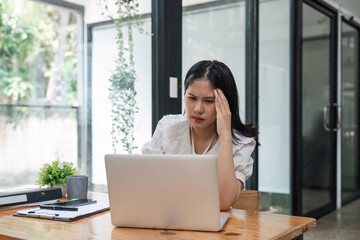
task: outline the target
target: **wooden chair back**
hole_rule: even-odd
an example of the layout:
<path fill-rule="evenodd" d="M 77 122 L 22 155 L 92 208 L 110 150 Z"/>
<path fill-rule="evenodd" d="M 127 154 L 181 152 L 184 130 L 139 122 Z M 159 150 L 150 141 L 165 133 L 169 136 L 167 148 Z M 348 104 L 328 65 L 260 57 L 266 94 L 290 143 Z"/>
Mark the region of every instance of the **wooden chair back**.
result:
<path fill-rule="evenodd" d="M 244 190 L 240 192 L 240 196 L 239 198 L 232 206 L 233 209 L 240 209 L 250 211 L 259 211 L 260 207 L 261 192 L 254 190 Z"/>

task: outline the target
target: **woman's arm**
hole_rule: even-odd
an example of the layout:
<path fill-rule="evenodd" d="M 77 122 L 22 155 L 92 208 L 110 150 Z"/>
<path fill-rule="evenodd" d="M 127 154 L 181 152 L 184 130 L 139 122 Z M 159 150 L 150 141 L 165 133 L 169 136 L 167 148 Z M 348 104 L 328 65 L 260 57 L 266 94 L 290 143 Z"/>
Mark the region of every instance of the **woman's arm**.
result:
<path fill-rule="evenodd" d="M 220 144 L 218 152 L 218 170 L 219 178 L 220 200 L 220 210 L 226 210 L 237 200 L 240 195 L 240 191 L 242 188 L 242 183 L 236 178 L 235 173 L 233 155 L 233 149 L 231 127 L 231 112 L 226 98 L 223 93 L 219 88 L 214 91 L 215 95 L 215 103 L 217 115 L 217 131 L 220 139 Z"/>
<path fill-rule="evenodd" d="M 218 171 L 219 177 L 220 199 L 220 206 L 221 210 L 226 210 L 237 200 L 240 195 L 240 191 L 242 188 L 242 183 L 236 178 L 235 173 L 233 160 L 232 139 L 230 140 L 220 139 L 220 144 L 218 154 Z"/>

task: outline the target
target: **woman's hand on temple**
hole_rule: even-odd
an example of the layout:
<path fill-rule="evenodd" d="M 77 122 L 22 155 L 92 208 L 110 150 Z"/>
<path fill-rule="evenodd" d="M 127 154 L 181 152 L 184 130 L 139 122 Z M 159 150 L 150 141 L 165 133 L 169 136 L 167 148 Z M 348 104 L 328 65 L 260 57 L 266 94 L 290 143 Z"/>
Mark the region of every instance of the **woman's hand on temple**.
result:
<path fill-rule="evenodd" d="M 232 140 L 231 127 L 231 113 L 228 102 L 225 96 L 221 90 L 220 89 L 216 89 L 214 90 L 215 98 L 215 104 L 217 116 L 217 131 L 220 138 L 221 139 L 228 139 Z"/>
<path fill-rule="evenodd" d="M 239 185 L 235 175 L 233 159 L 233 149 L 231 127 L 231 113 L 228 102 L 223 92 L 219 89 L 215 89 L 214 92 L 215 96 L 215 100 L 217 123 L 217 130 L 220 140 L 220 144 L 218 152 L 218 159 L 222 159 L 218 163 L 220 194 L 220 206 L 221 210 L 226 210 L 236 201 L 239 191 Z"/>

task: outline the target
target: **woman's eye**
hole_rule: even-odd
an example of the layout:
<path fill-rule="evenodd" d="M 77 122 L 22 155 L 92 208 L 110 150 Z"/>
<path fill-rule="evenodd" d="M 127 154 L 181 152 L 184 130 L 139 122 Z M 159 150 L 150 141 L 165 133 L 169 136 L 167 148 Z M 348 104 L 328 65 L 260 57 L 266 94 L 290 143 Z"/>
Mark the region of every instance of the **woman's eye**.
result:
<path fill-rule="evenodd" d="M 197 100 L 196 99 L 195 97 L 189 96 L 189 99 L 193 101 Z"/>
<path fill-rule="evenodd" d="M 205 100 L 206 103 L 214 103 L 214 100 Z"/>

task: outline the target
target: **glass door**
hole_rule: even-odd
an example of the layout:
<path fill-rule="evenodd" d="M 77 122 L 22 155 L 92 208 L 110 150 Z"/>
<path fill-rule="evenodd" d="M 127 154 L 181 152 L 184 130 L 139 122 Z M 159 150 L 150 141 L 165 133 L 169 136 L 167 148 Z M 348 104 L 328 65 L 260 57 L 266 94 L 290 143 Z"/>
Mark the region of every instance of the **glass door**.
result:
<path fill-rule="evenodd" d="M 301 128 L 302 133 L 300 145 L 301 145 L 301 163 L 302 173 L 301 192 L 302 199 L 301 214 L 307 216 L 318 217 L 335 208 L 336 174 L 335 170 L 336 156 L 336 131 L 335 124 L 337 108 L 336 101 L 336 64 L 335 57 L 336 48 L 335 27 L 336 15 L 332 13 L 325 8 L 310 1 L 304 1 L 302 8 L 302 75 Z"/>
<path fill-rule="evenodd" d="M 358 30 L 347 22 L 343 22 L 341 27 L 342 31 L 342 40 L 341 44 L 342 60 L 341 102 L 341 111 L 342 109 L 341 124 L 342 132 L 341 137 L 342 142 L 341 163 L 342 202 L 345 203 L 351 200 L 359 195 L 359 163 L 358 140 L 358 105 L 358 83 L 359 77 L 358 72 L 359 38 L 359 34 Z"/>

